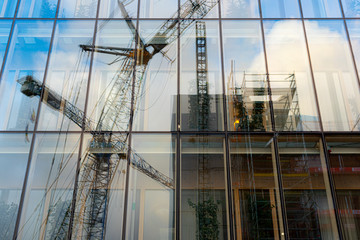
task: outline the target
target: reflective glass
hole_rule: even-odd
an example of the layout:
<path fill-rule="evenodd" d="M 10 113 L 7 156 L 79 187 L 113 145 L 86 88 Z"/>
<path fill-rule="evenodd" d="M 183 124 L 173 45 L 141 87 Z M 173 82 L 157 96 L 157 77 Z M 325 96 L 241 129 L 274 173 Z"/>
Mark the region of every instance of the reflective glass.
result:
<path fill-rule="evenodd" d="M 122 233 L 124 200 L 124 191 L 126 182 L 127 156 L 128 143 L 126 135 L 111 134 L 87 134 L 84 135 L 77 190 L 76 200 L 76 204 L 72 229 L 72 239 L 119 239 Z M 103 230 L 105 225 L 106 231 Z"/>
<path fill-rule="evenodd" d="M 219 0 L 199 0 L 194 3 L 194 1 L 184 0 L 180 0 L 180 18 L 218 18 L 219 14 L 218 15 L 219 10 L 218 7 Z M 192 10 L 195 6 L 196 10 L 194 11 Z M 194 21 L 190 21 L 189 20 L 190 23 Z M 186 20 L 185 23 L 188 22 Z"/>
<path fill-rule="evenodd" d="M 259 18 L 259 10 L 258 1 L 248 0 L 225 0 L 221 1 L 221 11 L 222 9 L 221 17 L 224 18 Z"/>
<path fill-rule="evenodd" d="M 37 110 L 40 92 L 39 88 L 43 79 L 44 72 L 50 43 L 50 39 L 53 25 L 53 21 L 27 21 L 21 20 L 16 22 L 8 52 L 5 67 L 0 84 L 0 130 L 33 130 Z"/>
<path fill-rule="evenodd" d="M 0 66 L 2 65 L 4 56 L 5 54 L 7 44 L 9 40 L 9 35 L 12 23 L 11 24 L 11 20 L 4 20 L 0 21 Z"/>
<path fill-rule="evenodd" d="M 34 150 L 31 161 L 24 202 L 17 239 L 65 239 L 69 225 L 76 170 L 78 159 L 80 138 L 80 134 L 38 134 L 35 141 Z"/>
<path fill-rule="evenodd" d="M 360 73 L 360 21 L 358 20 L 347 20 L 346 22 L 352 46 L 353 53 L 355 58 L 355 61 L 357 65 L 358 73 Z"/>
<path fill-rule="evenodd" d="M 69 0 L 60 0 L 60 6 L 58 16 L 60 18 L 95 18 L 96 16 L 98 0 L 83 0 L 79 1 Z"/>
<path fill-rule="evenodd" d="M 331 196 L 329 182 L 325 160 L 324 151 L 321 140 L 316 136 L 294 135 L 296 136 L 279 136 L 278 143 L 279 153 L 284 195 L 285 199 L 285 210 L 287 217 L 288 230 L 290 239 L 338 239 L 338 234 L 333 205 L 333 201 Z"/>
<path fill-rule="evenodd" d="M 357 0 L 342 0 L 342 4 L 345 16 L 346 17 L 359 17 L 360 15 L 360 2 Z"/>
<path fill-rule="evenodd" d="M 299 9 L 298 0 L 261 0 L 262 17 L 267 18 L 295 18 L 300 17 L 300 13 Z"/>
<path fill-rule="evenodd" d="M 339 0 L 301 0 L 302 8 L 304 17 L 307 18 L 327 18 L 338 17 L 342 17 L 342 15 L 340 9 Z"/>
<path fill-rule="evenodd" d="M 155 1 L 151 0 L 140 0 L 140 13 L 139 17 L 142 18 L 166 18 L 177 17 L 178 15 L 177 8 L 178 10 L 178 0 L 159 0 Z"/>
<path fill-rule="evenodd" d="M 225 82 L 228 107 L 228 129 L 232 131 L 271 131 L 269 102 L 268 89 L 265 66 L 265 62 L 260 25 L 260 21 L 222 21 L 223 25 L 224 62 L 225 68 Z"/>
<path fill-rule="evenodd" d="M 181 196 L 180 209 L 181 225 L 180 233 L 182 239 L 214 239 L 223 240 L 228 239 L 227 206 L 227 201 L 225 188 L 224 139 L 222 136 L 210 136 L 212 135 L 200 136 L 187 135 L 181 137 Z"/>
<path fill-rule="evenodd" d="M 319 101 L 321 115 L 323 123 L 323 127 L 325 131 L 349 131 L 360 130 L 359 117 L 360 119 L 360 98 L 359 83 L 355 73 L 353 61 L 351 56 L 347 37 L 346 36 L 343 21 L 330 20 L 324 21 L 306 21 L 305 24 L 307 32 L 309 46 L 316 87 Z"/>
<path fill-rule="evenodd" d="M 334 181 L 338 207 L 338 213 L 340 217 L 344 239 L 360 239 L 360 217 L 359 213 L 360 207 L 360 188 L 359 184 L 360 178 L 360 136 L 328 136 L 326 139 L 330 161 L 332 177 Z"/>
<path fill-rule="evenodd" d="M 49 65 L 45 83 L 46 86 L 42 100 L 38 129 L 41 130 L 80 130 L 82 121 L 77 115 L 82 116 L 82 112 L 84 108 L 90 61 L 90 52 L 82 51 L 81 44 L 88 44 L 92 42 L 94 27 L 94 21 L 57 21 L 56 29 L 51 52 Z"/>
<path fill-rule="evenodd" d="M 134 134 L 132 137 L 132 150 L 130 158 L 131 163 L 128 204 L 127 217 L 127 226 L 126 239 L 132 240 L 135 239 L 147 239 L 151 240 L 166 239 L 168 240 L 175 239 L 175 200 L 174 196 L 175 192 L 175 159 L 176 138 L 168 134 Z"/>
<path fill-rule="evenodd" d="M 18 12 L 17 17 L 32 18 L 54 18 L 55 16 L 58 0 L 21 0 Z"/>
<path fill-rule="evenodd" d="M 131 18 L 136 18 L 137 16 L 137 8 L 138 0 L 118 1 L 120 0 L 100 0 L 99 8 L 99 17 L 102 18 L 124 18 L 127 16 Z M 122 9 L 125 9 L 125 12 L 122 11 Z"/>
<path fill-rule="evenodd" d="M 25 175 L 32 136 L 31 134 L 0 134 L 0 214 L 1 218 L 0 233 L 0 239 L 5 240 L 14 239 L 12 238 L 14 231 L 15 225 L 23 183 Z"/>
<path fill-rule="evenodd" d="M 16 0 L 0 0 L 0 17 L 13 17 L 14 15 L 17 2 Z"/>
<path fill-rule="evenodd" d="M 275 120 L 275 128 L 279 131 L 320 131 L 319 120 L 316 105 L 311 73 L 308 58 L 303 32 L 303 27 L 300 21 L 288 20 L 290 21 L 264 21 L 265 39 L 271 89 L 272 99 L 274 108 Z"/>
<path fill-rule="evenodd" d="M 279 186 L 277 180 L 276 164 L 273 151 L 273 144 L 270 137 L 246 135 L 248 136 L 231 136 L 230 141 L 231 176 L 232 180 L 233 201 L 234 205 L 233 210 L 233 217 L 235 224 L 236 239 L 278 239 L 284 235 L 280 205 L 279 190 Z"/>
<path fill-rule="evenodd" d="M 95 52 L 94 57 L 93 66 L 90 84 L 90 89 L 87 114 L 87 118 L 96 123 L 91 129 L 122 131 L 128 130 L 128 126 L 130 119 L 130 109 L 132 90 L 132 85 L 134 65 L 134 34 L 129 28 L 128 23 L 135 26 L 136 22 L 129 22 L 118 20 L 113 20 L 109 21 L 99 21 L 99 28 L 96 39 L 95 46 L 100 47 L 98 51 Z"/>
<path fill-rule="evenodd" d="M 176 24 L 174 30 L 172 37 L 158 37 L 156 35 L 159 30 L 159 24 L 163 21 L 140 21 L 139 26 L 139 32 L 140 36 L 147 46 L 150 51 L 140 51 L 139 59 L 143 65 L 138 67 L 136 79 L 137 83 L 140 87 L 138 93 L 135 97 L 135 111 L 134 126 L 133 130 L 138 131 L 168 131 L 176 129 L 176 112 L 177 108 L 176 104 L 177 88 L 177 37 Z"/>
<path fill-rule="evenodd" d="M 195 21 L 180 37 L 180 53 L 181 57 L 180 68 L 180 84 L 181 130 L 185 131 L 192 130 L 211 130 L 223 130 L 223 124 L 222 79 L 220 69 L 220 54 L 219 27 L 217 21 Z"/>

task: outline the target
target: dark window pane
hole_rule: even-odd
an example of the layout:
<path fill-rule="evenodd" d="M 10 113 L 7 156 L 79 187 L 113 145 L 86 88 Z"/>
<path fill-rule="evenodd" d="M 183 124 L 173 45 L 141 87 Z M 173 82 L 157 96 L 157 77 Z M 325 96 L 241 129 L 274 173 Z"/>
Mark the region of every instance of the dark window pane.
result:
<path fill-rule="evenodd" d="M 359 184 L 360 178 L 360 136 L 330 136 L 326 138 L 330 159 L 331 171 L 335 186 L 338 208 L 338 213 L 340 217 L 344 239 L 360 239 L 360 218 L 359 214 L 360 206 L 360 188 Z"/>
<path fill-rule="evenodd" d="M 273 146 L 272 147 L 271 137 L 255 136 L 231 136 L 230 141 L 231 175 L 232 179 L 232 184 L 234 208 L 233 217 L 235 224 L 237 239 L 278 239 L 284 233 L 281 214 L 280 203 L 279 190 L 274 156 L 272 152 Z"/>
<path fill-rule="evenodd" d="M 338 233 L 331 196 L 330 189 L 325 160 L 324 152 L 321 141 L 318 136 L 309 136 L 297 135 L 295 136 L 280 136 L 278 145 L 279 149 L 282 179 L 289 235 L 291 239 L 328 239 L 337 238 Z"/>
<path fill-rule="evenodd" d="M 181 141 L 181 231 L 182 239 L 216 239 L 223 240 L 228 239 L 227 224 L 225 181 L 224 156 L 223 142 L 224 140 L 222 136 L 210 136 L 182 136 Z"/>

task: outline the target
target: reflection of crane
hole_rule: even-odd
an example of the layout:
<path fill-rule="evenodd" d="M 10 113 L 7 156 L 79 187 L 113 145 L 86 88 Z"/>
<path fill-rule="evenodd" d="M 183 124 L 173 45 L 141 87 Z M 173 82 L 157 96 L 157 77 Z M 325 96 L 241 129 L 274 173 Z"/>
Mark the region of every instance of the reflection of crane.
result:
<path fill-rule="evenodd" d="M 106 104 L 103 108 L 95 128 L 93 128 L 94 123 L 85 117 L 84 113 L 75 106 L 47 87 L 42 87 L 41 83 L 30 76 L 20 79 L 18 83 L 22 84 L 21 91 L 28 96 L 40 96 L 42 101 L 52 108 L 58 110 L 83 129 L 89 130 L 92 135 L 91 143 L 82 163 L 76 201 L 78 207 L 75 211 L 75 224 L 83 226 L 72 227 L 76 231 L 84 231 L 87 239 L 103 239 L 105 235 L 107 211 L 107 206 L 109 202 L 109 189 L 117 166 L 121 159 L 125 159 L 124 153 L 128 153 L 127 135 L 115 135 L 111 133 L 116 128 L 127 130 L 132 120 L 132 114 L 127 108 L 132 99 L 134 107 L 135 105 L 145 70 L 148 63 L 154 55 L 160 53 L 165 54 L 161 51 L 177 38 L 179 32 L 180 34 L 194 22 L 194 18 L 202 18 L 217 4 L 218 0 L 187 0 L 181 7 L 179 14 L 177 13 L 163 24 L 155 35 L 145 44 L 139 36 L 131 20 L 125 20 L 138 42 L 137 48 L 119 48 L 106 46 L 80 45 L 83 50 L 115 55 L 119 57 L 115 60 L 121 62 L 122 65 L 110 88 L 110 92 L 105 99 Z M 132 166 L 167 187 L 173 188 L 173 180 L 158 171 L 138 155 L 130 151 L 130 162 Z M 66 233 L 68 221 L 64 219 L 56 231 L 54 239 L 62 238 Z M 118 0 L 119 7 L 124 17 L 128 18 L 124 5 Z M 71 217 L 67 212 L 64 217 Z M 135 75 L 135 81 L 132 80 Z"/>

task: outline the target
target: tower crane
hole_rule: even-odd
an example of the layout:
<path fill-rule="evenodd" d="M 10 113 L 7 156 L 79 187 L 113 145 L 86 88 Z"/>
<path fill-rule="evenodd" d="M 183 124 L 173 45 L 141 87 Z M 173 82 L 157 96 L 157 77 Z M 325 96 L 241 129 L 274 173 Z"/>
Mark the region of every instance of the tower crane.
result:
<path fill-rule="evenodd" d="M 105 98 L 106 105 L 102 108 L 99 119 L 95 122 L 87 118 L 84 113 L 74 105 L 35 79 L 31 76 L 27 76 L 17 81 L 22 85 L 21 90 L 28 97 L 39 96 L 42 101 L 52 108 L 60 111 L 77 125 L 91 133 L 92 139 L 83 159 L 81 166 L 76 198 L 76 205 L 80 207 L 75 209 L 74 224 L 82 227 L 74 226 L 73 229 L 78 230 L 78 234 L 88 239 L 101 239 L 105 237 L 107 211 L 110 196 L 108 191 L 117 166 L 121 159 L 125 159 L 124 153 L 129 152 L 131 166 L 167 187 L 174 188 L 174 181 L 154 168 L 139 155 L 127 148 L 127 135 L 117 135 L 111 134 L 115 127 L 125 126 L 125 131 L 132 121 L 132 113 L 126 110 L 127 104 L 132 101 L 135 106 L 148 62 L 157 54 L 161 53 L 164 48 L 177 39 L 178 34 L 182 34 L 196 19 L 203 18 L 220 0 L 188 0 L 180 7 L 180 11 L 176 13 L 162 24 L 155 35 L 146 43 L 140 37 L 133 23 L 129 20 L 123 3 L 118 0 L 119 8 L 126 20 L 128 26 L 134 35 L 137 42 L 136 48 L 121 48 L 108 46 L 80 45 L 83 51 L 97 52 L 121 57 L 121 68 L 116 74 L 114 82 L 109 87 L 110 91 Z M 62 239 L 67 233 L 69 221 L 64 219 L 50 239 Z M 70 218 L 70 206 L 65 217 Z M 96 149 L 103 149 L 100 154 Z"/>

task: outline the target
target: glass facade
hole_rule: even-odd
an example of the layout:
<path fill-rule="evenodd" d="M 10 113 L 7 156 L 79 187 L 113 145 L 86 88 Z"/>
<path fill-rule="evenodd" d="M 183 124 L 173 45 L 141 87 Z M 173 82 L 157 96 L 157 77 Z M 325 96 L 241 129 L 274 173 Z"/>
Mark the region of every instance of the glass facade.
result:
<path fill-rule="evenodd" d="M 124 240 L 293 239 L 360 239 L 360 69 L 360 3 L 355 0 L 67 0 L 0 0 L 0 239 L 120 239 Z"/>

